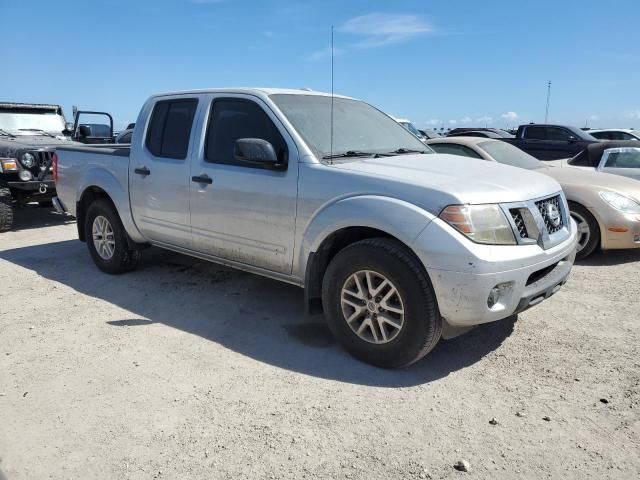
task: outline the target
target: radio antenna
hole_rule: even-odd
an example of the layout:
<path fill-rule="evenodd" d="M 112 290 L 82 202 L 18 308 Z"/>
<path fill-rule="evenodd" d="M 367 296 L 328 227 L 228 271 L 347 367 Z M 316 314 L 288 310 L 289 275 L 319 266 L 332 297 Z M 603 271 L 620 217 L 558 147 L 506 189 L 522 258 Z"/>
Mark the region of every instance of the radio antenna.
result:
<path fill-rule="evenodd" d="M 333 164 L 333 149 L 334 111 L 334 27 L 335 26 L 331 25 L 331 102 L 330 125 L 330 164 Z"/>

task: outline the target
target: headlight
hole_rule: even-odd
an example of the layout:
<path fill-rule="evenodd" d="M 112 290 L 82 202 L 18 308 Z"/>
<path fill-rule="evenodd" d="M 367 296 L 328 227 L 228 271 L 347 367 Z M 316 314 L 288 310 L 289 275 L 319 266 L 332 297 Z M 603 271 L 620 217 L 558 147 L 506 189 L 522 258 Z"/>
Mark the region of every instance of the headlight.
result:
<path fill-rule="evenodd" d="M 31 168 L 34 164 L 35 163 L 35 159 L 33 155 L 29 153 L 24 153 L 21 157 L 21 162 L 23 166 L 27 168 Z"/>
<path fill-rule="evenodd" d="M 475 242 L 483 244 L 506 245 L 513 245 L 517 244 L 511 227 L 501 208 L 498 205 L 488 204 L 482 205 L 452 205 L 445 208 L 439 216 L 443 220 Z"/>
<path fill-rule="evenodd" d="M 624 195 L 614 192 L 608 191 L 599 192 L 600 197 L 613 208 L 624 213 L 635 214 L 640 213 L 640 204 Z"/>
<path fill-rule="evenodd" d="M 23 181 L 29 181 L 33 178 L 31 172 L 30 172 L 27 170 L 21 170 L 19 173 L 19 178 Z"/>

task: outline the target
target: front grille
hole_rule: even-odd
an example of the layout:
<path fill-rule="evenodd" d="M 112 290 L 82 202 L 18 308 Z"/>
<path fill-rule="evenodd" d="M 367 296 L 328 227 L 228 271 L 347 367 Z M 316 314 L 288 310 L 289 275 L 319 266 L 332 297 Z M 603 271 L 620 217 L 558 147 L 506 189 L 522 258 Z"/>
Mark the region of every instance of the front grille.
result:
<path fill-rule="evenodd" d="M 32 174 L 35 179 L 42 181 L 51 174 L 50 169 L 52 165 L 52 159 L 53 151 L 29 151 L 33 155 L 35 159 L 34 164 L 29 170 Z"/>
<path fill-rule="evenodd" d="M 535 202 L 536 206 L 544 221 L 547 230 L 550 235 L 561 230 L 564 226 L 564 221 L 562 215 L 561 204 L 560 206 L 561 200 L 559 195 Z"/>
<path fill-rule="evenodd" d="M 510 209 L 510 212 L 518 232 L 520 238 L 528 238 L 528 234 L 524 219 L 521 210 L 516 208 L 517 209 Z"/>

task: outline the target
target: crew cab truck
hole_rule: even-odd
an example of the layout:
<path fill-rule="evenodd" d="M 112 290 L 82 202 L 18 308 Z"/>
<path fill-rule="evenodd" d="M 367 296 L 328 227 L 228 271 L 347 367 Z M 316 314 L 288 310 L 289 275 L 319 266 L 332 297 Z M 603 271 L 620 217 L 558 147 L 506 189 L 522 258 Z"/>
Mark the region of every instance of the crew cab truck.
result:
<path fill-rule="evenodd" d="M 573 264 L 576 248 L 576 228 L 568 214 L 567 202 L 558 183 L 549 177 L 520 169 L 456 156 L 435 154 L 390 117 L 363 101 L 309 91 L 273 89 L 214 89 L 152 95 L 139 114 L 130 146 L 58 147 L 55 162 L 59 206 L 76 216 L 79 235 L 99 269 L 112 275 L 134 269 L 143 249 L 150 244 L 302 286 L 311 312 L 324 312 L 330 329 L 346 349 L 361 360 L 383 367 L 404 367 L 422 358 L 443 336 L 449 337 L 471 326 L 506 318 L 548 298 L 565 283 Z"/>
<path fill-rule="evenodd" d="M 540 160 L 553 160 L 571 158 L 583 150 L 590 144 L 600 141 L 586 132 L 576 127 L 560 125 L 534 124 L 527 124 L 518 127 L 515 138 L 498 138 L 502 141 L 510 143 L 536 158 Z"/>

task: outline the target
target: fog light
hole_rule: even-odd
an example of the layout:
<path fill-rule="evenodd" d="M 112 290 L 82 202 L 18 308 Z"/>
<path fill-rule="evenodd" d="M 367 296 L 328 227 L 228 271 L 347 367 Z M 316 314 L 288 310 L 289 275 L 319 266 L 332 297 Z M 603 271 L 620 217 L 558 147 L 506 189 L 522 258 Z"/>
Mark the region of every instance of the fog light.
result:
<path fill-rule="evenodd" d="M 513 287 L 513 282 L 506 282 L 495 285 L 491 290 L 488 296 L 487 301 L 487 305 L 489 309 L 493 309 L 496 305 L 500 306 L 501 301 L 503 301 L 505 297 L 508 297 Z"/>
<path fill-rule="evenodd" d="M 487 305 L 490 309 L 493 308 L 498 301 L 500 296 L 500 290 L 497 286 L 493 288 L 492 289 L 487 300 Z"/>
<path fill-rule="evenodd" d="M 23 181 L 29 181 L 33 178 L 31 173 L 30 172 L 26 170 L 23 170 L 19 172 L 19 178 Z"/>
<path fill-rule="evenodd" d="M 634 239 L 633 241 L 637 243 L 640 243 L 640 234 L 638 235 L 634 235 Z"/>

